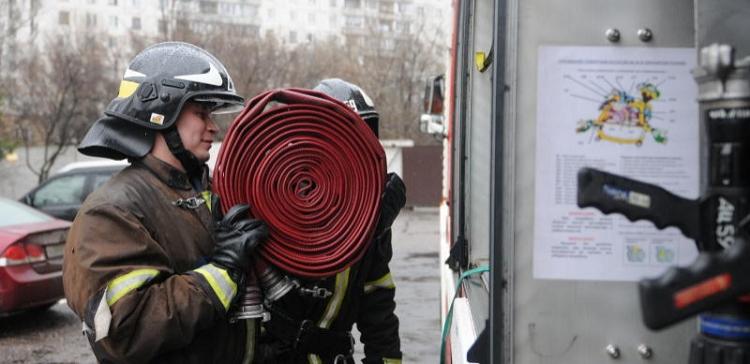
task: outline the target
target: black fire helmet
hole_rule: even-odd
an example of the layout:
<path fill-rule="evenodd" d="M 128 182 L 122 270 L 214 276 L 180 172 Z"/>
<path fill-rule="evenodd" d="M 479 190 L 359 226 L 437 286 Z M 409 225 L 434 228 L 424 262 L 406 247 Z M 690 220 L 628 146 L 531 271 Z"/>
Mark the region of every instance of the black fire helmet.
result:
<path fill-rule="evenodd" d="M 379 115 L 375 108 L 374 103 L 366 93 L 358 86 L 338 78 L 329 78 L 321 81 L 314 89 L 330 96 L 344 103 L 356 112 L 367 124 L 376 136 L 379 136 Z"/>
<path fill-rule="evenodd" d="M 84 154 L 113 159 L 140 158 L 149 153 L 153 145 L 155 132 L 162 132 L 172 153 L 179 159 L 189 174 L 202 166 L 191 152 L 185 150 L 174 125 L 186 101 L 208 104 L 213 113 L 225 113 L 236 112 L 242 109 L 245 100 L 236 93 L 232 80 L 223 64 L 209 52 L 188 43 L 176 42 L 164 42 L 147 48 L 133 58 L 123 76 L 117 97 L 111 101 L 104 112 L 105 116 L 94 122 L 77 149 Z"/>

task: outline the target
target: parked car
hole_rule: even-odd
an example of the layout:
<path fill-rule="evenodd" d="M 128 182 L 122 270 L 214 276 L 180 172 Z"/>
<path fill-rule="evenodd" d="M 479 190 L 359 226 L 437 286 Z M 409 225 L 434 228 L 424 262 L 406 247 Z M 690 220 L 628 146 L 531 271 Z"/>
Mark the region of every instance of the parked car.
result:
<path fill-rule="evenodd" d="M 42 309 L 52 306 L 63 297 L 62 272 L 63 249 L 70 223 L 53 217 L 18 202 L 0 197 L 0 316 L 35 308 Z"/>
<path fill-rule="evenodd" d="M 65 166 L 57 173 L 22 197 L 20 201 L 55 217 L 65 220 L 72 221 L 75 217 L 82 203 L 89 194 L 104 183 L 113 175 L 127 166 L 126 162 L 107 161 L 98 161 L 76 162 Z"/>

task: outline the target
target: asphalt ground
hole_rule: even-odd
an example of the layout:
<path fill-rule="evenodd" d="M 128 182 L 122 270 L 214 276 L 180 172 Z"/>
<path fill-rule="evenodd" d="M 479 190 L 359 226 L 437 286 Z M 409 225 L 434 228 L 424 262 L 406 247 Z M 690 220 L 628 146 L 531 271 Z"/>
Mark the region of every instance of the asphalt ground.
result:
<path fill-rule="evenodd" d="M 397 314 L 400 320 L 400 332 L 404 363 L 437 363 L 440 344 L 439 307 L 438 216 L 437 210 L 403 211 L 393 226 L 394 257 L 390 266 L 396 286 Z M 0 363 L 96 363 L 85 338 L 81 333 L 81 323 L 63 301 L 47 310 L 0 318 Z M 360 358 L 362 346 L 358 345 L 355 357 Z"/>

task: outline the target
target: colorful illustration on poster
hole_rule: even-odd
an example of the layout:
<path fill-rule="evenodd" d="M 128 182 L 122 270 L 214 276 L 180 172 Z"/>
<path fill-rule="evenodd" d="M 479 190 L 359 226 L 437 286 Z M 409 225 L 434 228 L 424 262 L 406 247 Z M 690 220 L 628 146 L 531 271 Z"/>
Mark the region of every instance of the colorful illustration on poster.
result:
<path fill-rule="evenodd" d="M 651 123 L 653 116 L 653 109 L 652 102 L 660 98 L 661 94 L 657 86 L 648 82 L 642 82 L 635 87 L 639 95 L 633 95 L 623 88 L 612 88 L 598 108 L 598 116 L 594 119 L 579 120 L 576 127 L 576 133 L 593 132 L 596 141 L 605 141 L 620 144 L 631 144 L 641 146 L 648 133 L 652 136 L 654 141 L 659 144 L 665 144 L 667 140 L 666 130 L 652 127 Z"/>

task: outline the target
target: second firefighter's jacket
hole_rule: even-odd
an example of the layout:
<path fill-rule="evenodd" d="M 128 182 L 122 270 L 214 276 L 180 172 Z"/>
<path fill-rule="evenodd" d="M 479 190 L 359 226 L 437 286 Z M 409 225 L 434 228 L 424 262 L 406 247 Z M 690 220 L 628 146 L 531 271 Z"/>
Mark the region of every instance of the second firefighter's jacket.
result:
<path fill-rule="evenodd" d="M 246 352 L 246 322 L 229 324 L 226 313 L 229 305 L 236 294 L 237 288 L 225 271 L 207 263 L 215 244 L 212 235 L 213 219 L 206 202 L 211 197 L 194 190 L 184 173 L 149 155 L 119 173 L 87 198 L 72 226 L 65 248 L 63 282 L 68 304 L 82 320 L 85 332 L 99 361 L 106 363 L 241 363 Z"/>
<path fill-rule="evenodd" d="M 254 357 L 254 363 L 354 363 L 350 353 L 346 352 L 353 344 L 350 333 L 355 323 L 361 335 L 360 340 L 364 346 L 365 363 L 401 363 L 401 357 L 398 319 L 395 313 L 395 285 L 388 265 L 392 255 L 391 234 L 389 229 L 373 242 L 361 260 L 349 268 L 331 277 L 319 280 L 307 280 L 295 278 L 300 284 L 298 288 L 291 291 L 279 300 L 269 305 L 270 320 L 263 323 Z"/>

